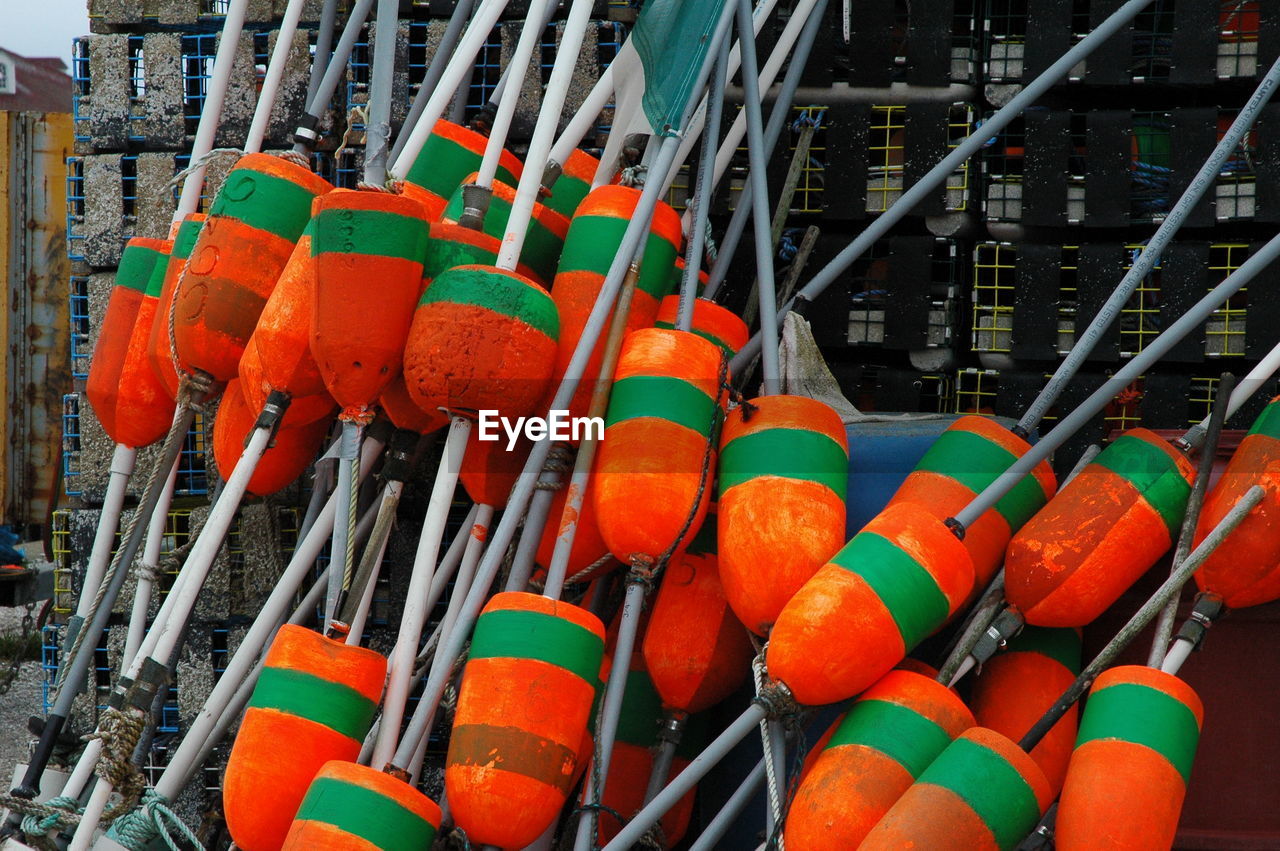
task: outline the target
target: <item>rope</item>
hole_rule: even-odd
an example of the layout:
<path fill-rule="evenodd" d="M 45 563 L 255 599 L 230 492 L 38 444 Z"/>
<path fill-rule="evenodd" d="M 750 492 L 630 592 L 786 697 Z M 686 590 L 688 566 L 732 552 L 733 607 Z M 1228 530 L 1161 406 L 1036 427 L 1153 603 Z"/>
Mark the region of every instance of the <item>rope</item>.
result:
<path fill-rule="evenodd" d="M 608 553 L 566 579 L 564 585 L 569 586 L 582 581 L 613 559 L 612 553 Z M 545 578 L 541 579 L 530 580 L 529 587 L 540 594 L 545 586 Z"/>
<path fill-rule="evenodd" d="M 0 794 L 0 809 L 8 809 L 14 813 L 23 814 L 19 828 L 27 844 L 45 851 L 54 851 L 57 847 L 56 843 L 44 835 L 53 830 L 62 830 L 78 824 L 83 809 L 79 807 L 76 799 L 63 796 L 58 796 L 41 803 L 7 794 Z"/>
<path fill-rule="evenodd" d="M 207 166 L 217 155 L 232 153 L 242 157 L 245 153 L 242 149 L 231 147 L 224 147 L 212 149 L 188 164 L 188 166 L 177 173 L 167 184 L 165 188 L 176 188 L 192 173 Z"/>
<path fill-rule="evenodd" d="M 569 446 L 558 444 L 551 449 L 540 473 L 560 473 L 560 477 L 553 481 L 543 481 L 541 474 L 535 484 L 535 489 L 557 491 L 565 487 L 565 480 L 564 475 L 572 471 L 574 454 Z"/>
<path fill-rule="evenodd" d="M 134 851 L 141 851 L 155 838 L 160 838 L 171 851 L 183 851 L 184 846 L 178 843 L 178 837 L 186 841 L 188 847 L 204 851 L 204 846 L 196 834 L 170 809 L 170 802 L 152 788 L 146 788 L 141 795 L 141 808 L 122 816 L 113 827 L 113 840 Z"/>
<path fill-rule="evenodd" d="M 770 719 L 761 719 L 759 726 L 764 756 L 767 792 L 774 825 L 778 826 L 782 820 L 782 803 L 772 745 L 769 734 Z M 759 654 L 752 660 L 752 670 L 757 696 L 761 695 L 767 685 L 767 680 L 763 654 Z M 778 834 L 777 847 L 783 851 L 782 834 Z"/>
<path fill-rule="evenodd" d="M 363 125 L 367 123 L 367 107 L 356 105 L 350 108 L 347 118 L 347 125 L 340 144 L 333 154 L 334 161 L 337 162 L 342 154 L 354 140 L 356 133 L 354 127 L 357 122 Z"/>
<path fill-rule="evenodd" d="M 277 154 L 280 158 L 306 169 L 311 170 L 311 160 L 307 155 L 297 151 L 290 150 Z"/>
<path fill-rule="evenodd" d="M 100 739 L 104 745 L 94 772 L 122 797 L 118 802 L 104 811 L 101 821 L 110 822 L 135 806 L 147 785 L 140 771 L 132 762 L 132 755 L 147 725 L 148 717 L 144 711 L 135 707 L 123 709 L 110 707 L 103 711 L 96 733 L 85 736 L 85 740 Z"/>

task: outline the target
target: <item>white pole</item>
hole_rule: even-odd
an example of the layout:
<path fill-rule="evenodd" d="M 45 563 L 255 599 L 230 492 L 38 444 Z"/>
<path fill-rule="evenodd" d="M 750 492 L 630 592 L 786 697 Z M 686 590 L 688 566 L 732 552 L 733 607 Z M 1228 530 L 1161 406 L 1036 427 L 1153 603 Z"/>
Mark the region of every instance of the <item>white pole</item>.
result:
<path fill-rule="evenodd" d="M 511 96 L 501 98 L 494 116 L 487 143 L 480 167 L 476 185 L 486 189 L 492 185 L 524 82 L 534 47 L 538 44 L 543 28 L 544 8 L 553 0 L 531 0 L 516 47 L 507 65 L 508 87 Z M 533 171 L 533 167 L 527 159 L 524 172 Z M 541 178 L 541 169 L 536 177 Z"/>
<path fill-rule="evenodd" d="M 277 40 L 260 91 L 244 149 L 247 154 L 260 151 L 280 85 L 305 0 L 289 0 L 277 34 Z"/>
<path fill-rule="evenodd" d="M 117 528 L 129 482 L 136 464 L 137 450 L 116 443 L 111 461 L 108 483 L 101 512 L 74 617 L 83 621 L 88 614 L 111 558 Z"/>

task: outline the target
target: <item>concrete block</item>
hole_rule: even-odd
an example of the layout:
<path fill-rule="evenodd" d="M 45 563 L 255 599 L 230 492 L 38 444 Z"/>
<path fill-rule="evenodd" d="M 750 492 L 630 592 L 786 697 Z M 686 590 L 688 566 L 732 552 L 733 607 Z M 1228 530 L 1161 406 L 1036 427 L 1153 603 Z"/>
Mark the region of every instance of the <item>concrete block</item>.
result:
<path fill-rule="evenodd" d="M 121 156 L 113 154 L 84 156 L 83 165 L 85 206 L 81 228 L 84 238 L 81 242 L 82 252 L 87 263 L 95 267 L 113 267 L 118 264 L 126 235 L 122 186 Z"/>
<path fill-rule="evenodd" d="M 156 11 L 158 22 L 163 25 L 180 25 L 193 24 L 198 21 L 200 12 L 200 0 L 155 0 Z"/>
<path fill-rule="evenodd" d="M 135 235 L 162 239 L 167 238 L 176 203 L 173 188 L 168 185 L 176 173 L 174 154 L 164 152 L 149 152 L 138 154 L 136 189 L 135 214 L 136 218 Z"/>
<path fill-rule="evenodd" d="M 594 26 L 589 26 L 584 36 L 581 51 L 578 56 L 561 115 L 560 128 L 564 127 L 578 111 L 593 87 L 599 79 L 600 67 L 598 52 L 598 29 Z M 556 45 L 561 45 L 564 29 L 564 22 L 556 24 Z"/>
<path fill-rule="evenodd" d="M 519 97 L 509 137 L 519 141 L 527 141 L 532 134 L 542 99 L 541 60 L 541 47 L 539 43 L 533 50 L 528 68 L 519 92 Z M 509 22 L 502 24 L 501 37 L 500 66 L 505 70 L 515 49 L 523 25 Z"/>
<path fill-rule="evenodd" d="M 143 23 L 144 5 L 143 0 L 89 0 L 88 9 L 91 22 L 106 31 L 113 29 L 122 25 L 131 25 Z"/>
<path fill-rule="evenodd" d="M 243 506 L 239 520 L 239 568 L 232 577 L 233 586 L 230 590 L 230 614 L 252 616 L 258 612 L 283 572 L 287 562 L 282 552 L 279 507 L 276 503 L 259 502 Z"/>
<path fill-rule="evenodd" d="M 207 211 L 212 201 L 216 196 L 227 176 L 240 158 L 240 155 L 232 152 L 221 152 L 214 155 L 209 161 L 206 168 L 204 191 L 205 202 L 202 208 Z"/>
<path fill-rule="evenodd" d="M 127 35 L 111 35 L 88 36 L 89 67 L 88 128 L 94 147 L 101 149 L 122 149 L 127 146 L 129 133 L 130 83 Z"/>
<path fill-rule="evenodd" d="M 184 86 L 181 35 L 176 33 L 148 33 L 143 40 L 144 79 L 146 84 L 143 106 L 142 132 L 149 148 L 182 148 L 186 138 L 184 114 Z"/>
<path fill-rule="evenodd" d="M 221 120 L 215 139 L 215 147 L 242 147 L 245 141 L 256 103 L 257 78 L 256 74 L 252 33 L 246 32 L 240 35 L 234 57 L 229 85 L 224 102 Z"/>
<path fill-rule="evenodd" d="M 267 141 L 272 144 L 289 145 L 291 135 L 306 110 L 306 94 L 310 70 L 309 36 L 307 31 L 299 30 L 294 34 L 279 91 L 273 105 L 267 132 Z M 270 49 L 273 54 L 278 38 L 278 32 L 273 32 L 270 37 Z"/>
<path fill-rule="evenodd" d="M 275 16 L 274 4 L 273 0 L 248 0 L 245 16 L 245 20 L 249 22 L 271 22 Z"/>
<path fill-rule="evenodd" d="M 301 16 L 301 22 L 319 22 L 323 0 L 305 0 Z M 289 0 L 273 0 L 273 18 L 277 20 L 282 18 L 288 5 Z"/>

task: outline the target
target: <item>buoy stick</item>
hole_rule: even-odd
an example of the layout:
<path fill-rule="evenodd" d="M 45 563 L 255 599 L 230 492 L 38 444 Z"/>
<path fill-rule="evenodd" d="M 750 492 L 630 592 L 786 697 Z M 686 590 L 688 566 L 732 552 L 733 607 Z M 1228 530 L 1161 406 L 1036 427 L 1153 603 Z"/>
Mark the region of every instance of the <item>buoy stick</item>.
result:
<path fill-rule="evenodd" d="M 1118 655 L 1154 618 L 1163 606 L 1180 591 L 1182 585 L 1260 502 L 1265 494 L 1263 487 L 1255 485 L 1248 490 L 1214 528 L 1130 619 L 1080 674 L 1073 683 L 1018 743 L 1021 748 L 1029 752 L 1085 692 L 1100 673 L 1108 667 Z"/>
<path fill-rule="evenodd" d="M 642 803 L 648 803 L 658 794 L 668 781 L 675 754 L 681 740 L 689 714 L 681 710 L 669 709 L 664 712 L 661 728 L 658 735 L 658 746 L 655 751 L 650 776 Z"/>
<path fill-rule="evenodd" d="M 311 492 L 307 507 L 300 525 L 298 536 L 299 540 L 306 537 L 327 500 L 334 483 L 331 465 L 317 462 L 315 466 Z"/>
<path fill-rule="evenodd" d="M 690 847 L 690 851 L 712 851 L 754 796 L 765 776 L 765 763 L 762 758 L 755 766 L 709 823 Z"/>
<path fill-rule="evenodd" d="M 543 530 L 548 521 L 556 487 L 560 484 L 560 472 L 544 468 L 539 474 L 537 489 L 530 501 L 512 559 L 512 563 L 504 591 L 525 591 L 530 583 L 535 565 L 536 554 Z"/>
<path fill-rule="evenodd" d="M 710 83 L 711 87 L 705 132 L 697 172 L 695 190 L 688 205 L 693 217 L 688 232 L 688 243 L 680 288 L 676 328 L 688 332 L 692 327 L 698 283 L 703 262 L 713 187 L 711 178 L 721 126 L 724 90 L 726 85 L 729 47 L 727 39 L 717 52 Z"/>
<path fill-rule="evenodd" d="M 648 223 L 659 199 L 658 180 L 673 166 L 679 139 L 668 137 L 662 140 L 650 171 L 650 181 L 646 183 L 567 368 L 550 404 L 549 409 L 566 409 L 585 370 L 586 364 L 603 329 L 631 259 L 648 233 Z M 549 441 L 537 441 L 518 478 L 501 521 L 497 525 L 477 572 L 477 576 L 459 614 L 459 625 L 437 652 L 452 663 L 460 654 L 463 642 L 459 637 L 469 634 L 501 564 L 502 557 L 514 536 L 520 516 L 529 503 L 539 474 L 552 448 Z M 446 681 L 443 674 L 429 677 L 405 738 L 414 742 L 422 735 L 442 696 Z M 412 748 L 406 750 L 402 744 L 393 763 L 401 768 L 412 756 Z M 693 90 L 703 87 L 711 64 L 706 63 Z M 721 26 L 727 26 L 729 19 L 726 13 L 721 20 Z"/>
<path fill-rule="evenodd" d="M 260 152 L 288 58 L 303 8 L 305 0 L 289 0 L 276 35 L 276 42 L 261 87 L 244 148 L 245 153 Z M 323 55 L 317 52 L 317 57 Z"/>
<path fill-rule="evenodd" d="M 122 660 L 122 668 L 127 667 L 141 645 L 145 631 L 153 587 L 158 578 L 157 572 L 179 465 L 180 460 L 170 468 L 169 475 L 152 515 L 139 567 Z"/>
<path fill-rule="evenodd" d="M 1216 388 L 1215 399 L 1205 433 L 1205 439 L 1198 462 L 1197 473 L 1190 492 L 1171 563 L 1172 575 L 1191 550 L 1217 454 L 1222 429 L 1228 414 L 1228 409 L 1235 385 L 1235 377 L 1230 373 L 1223 373 Z M 1177 611 L 1179 594 L 1174 594 L 1159 614 L 1147 663 L 1149 667 L 1160 667 L 1166 655 Z"/>
<path fill-rule="evenodd" d="M 327 634 L 331 629 L 345 598 L 345 592 L 350 588 L 354 569 L 354 529 L 357 511 L 356 496 L 356 477 L 352 468 L 359 465 L 359 449 L 362 429 L 357 421 L 350 419 L 343 419 L 337 463 L 338 469 L 337 483 L 334 492 L 337 499 L 337 522 L 335 522 L 332 547 L 332 558 L 339 567 L 329 573 L 326 599 L 324 630 Z"/>
<path fill-rule="evenodd" d="M 381 188 L 386 180 L 386 171 L 391 135 L 390 114 L 395 67 L 396 38 L 398 27 L 398 0 L 378 0 L 376 40 L 370 78 L 368 114 L 366 122 L 366 137 L 364 171 L 364 183 Z"/>
<path fill-rule="evenodd" d="M 391 148 L 390 159 L 395 162 L 408 139 L 409 134 L 408 129 L 416 126 L 451 56 L 476 5 L 475 0 L 459 0 L 454 7 L 447 24 L 412 102 L 402 128 Z"/>
<path fill-rule="evenodd" d="M 430 497 L 420 536 L 396 643 L 388 662 L 388 683 L 383 703 L 382 725 L 374 749 L 371 764 L 378 769 L 386 764 L 395 752 L 419 640 L 429 612 L 423 604 L 431 581 L 467 441 L 472 427 L 471 419 L 460 416 L 453 416 L 440 465 Z"/>
<path fill-rule="evenodd" d="M 351 10 L 338 42 L 318 85 L 308 99 L 306 114 L 301 118 L 294 132 L 293 152 L 308 155 L 319 138 L 318 130 L 338 85 L 347 70 L 347 60 L 373 4 L 373 0 L 358 0 Z"/>
<path fill-rule="evenodd" d="M 1045 71 L 1027 84 L 1012 100 L 986 120 L 922 178 L 905 191 L 889 209 L 874 219 L 857 237 L 786 304 L 780 314 L 783 318 L 797 302 L 814 300 L 899 221 L 940 186 L 950 174 L 981 149 L 1031 104 L 1068 74 L 1073 67 L 1086 58 L 1114 34 L 1126 27 L 1152 0 L 1129 0 L 1102 22 L 1088 35 L 1066 52 Z M 758 332 L 735 356 L 729 368 L 735 373 L 760 351 L 761 336 Z"/>
<path fill-rule="evenodd" d="M 304 105 L 309 107 L 312 102 L 330 58 L 333 45 L 333 34 L 336 24 L 338 0 L 323 0 L 314 49 L 314 56 L 309 74 L 307 91 Z"/>
<path fill-rule="evenodd" d="M 765 395 L 777 395 L 780 391 L 777 308 L 773 264 L 771 225 L 766 179 L 766 167 L 756 52 L 752 30 L 750 0 L 736 0 L 742 62 L 744 101 L 748 143 L 749 177 L 752 187 L 752 210 L 761 324 L 763 338 L 762 369 Z"/>
<path fill-rule="evenodd" d="M 605 847 L 602 851 L 625 851 L 637 843 L 648 830 L 687 793 L 722 759 L 740 742 L 754 731 L 758 723 L 767 716 L 763 705 L 754 702 L 736 719 L 648 804 L 643 807 Z M 760 768 L 763 773 L 763 760 Z"/>
<path fill-rule="evenodd" d="M 827 0 L 820 0 L 807 20 L 796 43 L 794 54 L 770 113 L 770 117 L 765 131 L 766 151 L 770 156 L 776 146 L 784 127 L 788 126 L 792 105 L 824 16 Z M 753 188 L 749 185 L 744 186 L 730 221 L 721 239 L 716 258 L 709 273 L 709 280 L 703 294 L 705 298 L 714 299 L 732 263 L 752 209 L 750 198 Z"/>
<path fill-rule="evenodd" d="M 1280 255 L 1280 235 L 1269 240 L 1243 264 L 1169 326 L 1080 405 L 1060 420 L 1058 424 L 1018 459 L 948 523 L 962 530 L 988 510 L 1026 475 L 1111 401 L 1117 393 L 1159 361 L 1176 343 L 1206 320 L 1210 314 Z"/>

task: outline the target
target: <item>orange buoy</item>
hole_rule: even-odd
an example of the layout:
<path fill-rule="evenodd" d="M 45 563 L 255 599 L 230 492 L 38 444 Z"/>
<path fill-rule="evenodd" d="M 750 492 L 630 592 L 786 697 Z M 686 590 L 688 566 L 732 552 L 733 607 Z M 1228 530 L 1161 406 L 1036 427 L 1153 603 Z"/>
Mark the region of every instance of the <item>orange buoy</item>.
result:
<path fill-rule="evenodd" d="M 717 345 L 731 358 L 749 341 L 750 332 L 740 316 L 710 300 L 699 298 L 694 300 L 692 321 L 690 330 Z M 675 328 L 678 317 L 680 295 L 669 295 L 662 299 L 656 317 L 656 328 Z"/>
<path fill-rule="evenodd" d="M 401 849 L 425 849 L 432 845 L 441 820 L 441 811 L 435 803 L 408 784 L 386 773 L 348 761 L 334 761 L 324 764 L 307 791 L 283 845 L 289 851 L 397 851 Z"/>
<path fill-rule="evenodd" d="M 594 500 L 599 529 L 612 554 L 628 565 L 634 557 L 657 558 L 669 549 L 687 544 L 701 526 L 708 507 L 715 457 L 711 443 L 719 416 L 722 353 L 716 346 L 690 332 L 644 328 L 627 335 L 622 344 L 605 421 L 605 433 L 597 451 L 590 497 Z"/>
<path fill-rule="evenodd" d="M 1050 788 L 1037 764 L 1011 740 L 986 728 L 972 727 L 953 740 L 871 830 L 859 847 L 860 851 L 912 848 L 947 851 L 1012 851 L 1032 831 L 1052 800 Z"/>
<path fill-rule="evenodd" d="M 920 505 L 942 519 L 954 516 L 1030 448 L 1030 444 L 987 417 L 966 416 L 957 420 L 943 432 L 921 459 L 889 503 L 910 502 Z M 963 544 L 973 559 L 976 589 L 984 588 L 1000 566 L 1011 536 L 1055 494 L 1056 480 L 1047 461 L 1040 464 L 993 507 L 966 528 Z"/>
<path fill-rule="evenodd" d="M 146 349 L 158 296 L 147 294 L 156 270 L 165 268 L 172 244 L 165 240 L 134 237 L 125 246 L 91 360 L 85 392 L 107 435 L 116 443 L 135 448 L 149 445 L 164 435 L 171 425 L 174 405 L 153 373 L 146 355 Z"/>
<path fill-rule="evenodd" d="M 309 221 L 268 299 L 238 365 L 242 391 L 251 408 L 261 411 L 271 391 L 283 392 L 293 399 L 284 421 L 286 426 L 299 425 L 331 414 L 333 404 L 310 348 L 310 331 L 315 283 L 315 262 L 312 256 L 313 222 Z"/>
<path fill-rule="evenodd" d="M 452 268 L 440 274 L 423 293 L 413 318 L 405 350 L 404 367 L 409 394 L 419 406 L 427 410 L 443 408 L 454 412 L 496 410 L 511 418 L 531 413 L 546 393 L 551 378 L 559 326 L 554 303 L 545 291 L 523 276 L 491 266 L 469 265 Z"/>
<path fill-rule="evenodd" d="M 543 199 L 543 204 L 566 218 L 572 218 L 581 202 L 590 192 L 599 163 L 599 159 L 575 147 L 562 165 L 560 175 L 551 188 L 551 193 Z"/>
<path fill-rule="evenodd" d="M 469 436 L 458 477 L 474 503 L 504 508 L 511 492 L 521 472 L 532 445 L 526 438 L 521 438 L 511 450 L 507 450 L 507 438 L 504 434 L 496 441 L 480 440 L 478 430 L 473 430 Z"/>
<path fill-rule="evenodd" d="M 252 153 L 241 158 L 224 182 L 213 203 L 175 292 L 174 336 L 180 368 L 186 373 L 204 372 L 221 382 L 237 376 L 239 359 L 270 294 L 310 216 L 313 199 L 333 189 L 327 181 L 294 163 L 274 155 Z"/>
<path fill-rule="evenodd" d="M 437 410 L 425 410 L 417 405 L 409 394 L 403 374 L 399 374 L 391 381 L 379 397 L 378 404 L 396 428 L 403 429 L 425 435 L 438 430 L 449 424 L 449 417 Z"/>
<path fill-rule="evenodd" d="M 1175 676 L 1143 666 L 1122 666 L 1105 671 L 1093 685 L 1082 714 L 1076 747 L 1070 762 L 1058 810 L 1055 832 L 1055 845 L 1064 851 L 1113 849 L 1127 851 L 1169 849 L 1172 845 L 1203 721 L 1202 703 L 1192 688 Z"/>
<path fill-rule="evenodd" d="M 972 713 L 952 690 L 928 677 L 895 669 L 866 691 L 841 719 L 797 790 L 787 814 L 784 837 L 787 845 L 812 851 L 854 849 L 951 741 L 975 724 Z"/>
<path fill-rule="evenodd" d="M 551 290 L 561 318 L 561 336 L 557 358 L 556 380 L 564 375 L 641 194 L 636 188 L 608 185 L 595 188 L 580 204 L 570 225 Z M 675 259 L 682 237 L 679 215 L 665 203 L 659 202 L 653 216 L 627 321 L 627 331 L 652 327 L 661 300 L 670 290 L 669 270 Z M 603 337 L 593 351 L 569 407 L 574 417 L 586 414 L 604 353 Z"/>
<path fill-rule="evenodd" d="M 480 168 L 489 137 L 447 120 L 438 120 L 405 177 L 406 182 L 418 187 L 419 191 L 410 189 L 405 192 L 423 203 L 429 219 L 435 221 L 439 219 L 455 190 Z M 512 186 L 516 185 L 522 172 L 522 162 L 505 148 L 500 155 L 495 179 Z"/>
<path fill-rule="evenodd" d="M 721 575 L 727 600 L 740 620 L 756 634 L 765 635 L 789 599 L 845 544 L 845 499 L 849 465 L 847 436 L 840 415 L 824 402 L 800 396 L 778 395 L 757 398 L 735 408 L 727 416 L 720 440 L 718 549 Z"/>
<path fill-rule="evenodd" d="M 501 245 L 500 240 L 483 232 L 450 222 L 432 222 L 429 231 L 429 238 L 424 255 L 424 289 L 436 277 L 445 270 L 466 265 L 478 265 L 495 266 Z M 519 263 L 515 271 L 547 290 L 547 279 L 540 277 L 527 264 Z"/>
<path fill-rule="evenodd" d="M 678 254 L 671 272 L 672 278 L 671 289 L 676 292 L 679 292 L 683 277 L 684 271 L 686 267 L 686 261 L 683 254 Z M 696 293 L 700 296 L 709 282 L 710 278 L 708 271 L 700 269 L 696 286 Z"/>
<path fill-rule="evenodd" d="M 525 592 L 502 592 L 493 597 L 478 617 L 460 688 L 445 769 L 445 789 L 453 816 L 473 843 L 518 849 L 533 842 L 553 822 L 571 791 L 580 746 L 594 698 L 604 647 L 604 629 L 598 618 L 582 608 Z"/>
<path fill-rule="evenodd" d="M 257 496 L 265 496 L 282 490 L 298 478 L 313 461 L 328 431 L 330 420 L 326 417 L 297 426 L 278 429 L 271 444 L 256 466 L 248 484 L 248 492 Z M 253 430 L 259 411 L 252 409 L 244 398 L 240 381 L 234 378 L 226 387 L 214 421 L 213 440 L 214 455 L 220 473 L 225 479 L 230 477 L 244 448 L 246 436 Z M 330 401 L 330 413 L 334 409 Z"/>
<path fill-rule="evenodd" d="M 1099 616 L 1170 547 L 1178 535 L 1195 472 L 1185 457 L 1156 433 L 1138 427 L 1117 438 L 1012 537 L 1006 557 L 1006 597 L 1033 625 L 1061 627 L 1084 626 Z"/>
<path fill-rule="evenodd" d="M 745 629 L 729 607 L 721 581 L 717 556 L 714 552 L 694 553 L 695 543 L 688 552 L 672 560 L 664 572 L 643 638 L 642 649 L 646 667 L 655 687 L 667 706 L 688 713 L 698 713 L 715 705 L 735 691 L 747 677 L 755 652 Z"/>
<path fill-rule="evenodd" d="M 376 713 L 386 671 L 385 659 L 374 651 L 334 641 L 300 626 L 290 624 L 282 625 L 264 659 L 264 665 L 236 735 L 223 780 L 223 808 L 229 830 L 236 844 L 247 851 L 266 851 L 280 848 L 311 783 L 329 760 L 355 760 Z"/>
<path fill-rule="evenodd" d="M 148 359 L 154 372 L 170 397 L 176 399 L 179 382 L 171 341 L 169 323 L 172 312 L 173 297 L 187 261 L 195 245 L 206 216 L 201 213 L 194 213 L 186 216 L 178 227 L 174 237 L 172 248 L 166 265 L 161 289 L 147 345 Z"/>
<path fill-rule="evenodd" d="M 1200 589 L 1222 596 L 1227 606 L 1234 608 L 1264 604 L 1280 597 L 1280 534 L 1277 529 L 1280 501 L 1280 396 L 1268 404 L 1234 452 L 1223 474 L 1207 496 L 1199 518 L 1195 541 L 1197 546 L 1221 520 L 1240 497 L 1253 485 L 1261 485 L 1265 492 L 1263 499 L 1209 557 L 1194 577 Z"/>
<path fill-rule="evenodd" d="M 340 189 L 318 199 L 314 206 L 314 239 L 315 284 L 311 320 L 311 349 L 328 390 L 347 416 L 368 408 L 401 368 L 405 342 L 421 287 L 427 231 L 422 205 L 405 197 L 389 193 Z"/>
<path fill-rule="evenodd" d="M 852 697 L 879 680 L 922 640 L 945 623 L 967 597 L 973 585 L 973 569 L 967 551 L 938 517 L 913 503 L 897 503 L 886 508 L 827 563 L 785 605 L 772 630 L 766 659 L 769 674 L 787 685 L 798 702 L 809 705 L 823 705 Z"/>
<path fill-rule="evenodd" d="M 970 701 L 977 723 L 1015 740 L 1020 740 L 1071 685 L 1081 669 L 1081 639 L 1078 630 L 1034 627 L 1030 626 L 1009 642 L 1008 649 L 987 661 L 974 681 Z M 1077 709 L 1073 706 L 1031 751 L 1030 755 L 1042 769 L 1055 797 L 1061 789 L 1076 738 Z"/>
<path fill-rule="evenodd" d="M 583 500 L 581 509 L 576 518 L 577 526 L 566 569 L 566 578 L 580 577 L 576 581 L 596 579 L 614 569 L 618 563 L 610 556 L 609 549 L 600 533 L 594 502 L 588 492 Z M 535 578 L 544 579 L 546 570 L 550 567 L 559 533 L 564 523 L 571 518 L 564 518 L 564 509 L 568 494 L 568 488 L 562 488 L 553 494 L 548 517 L 557 520 L 544 526 L 535 557 L 538 568 L 535 572 Z M 593 565 L 597 566 L 589 573 L 582 573 Z M 592 483 L 588 480 L 588 490 Z"/>
<path fill-rule="evenodd" d="M 554 276 L 569 227 L 569 219 L 535 201 L 519 259 L 534 270 L 542 281 L 551 280 Z M 499 240 L 504 238 L 516 192 L 514 181 L 510 184 L 495 179 L 490 187 L 491 195 L 482 226 L 483 233 Z M 442 221 L 456 223 L 463 217 L 464 205 L 462 186 L 453 194 L 442 216 Z M 475 183 L 480 175 L 471 173 L 464 181 L 463 186 Z"/>

